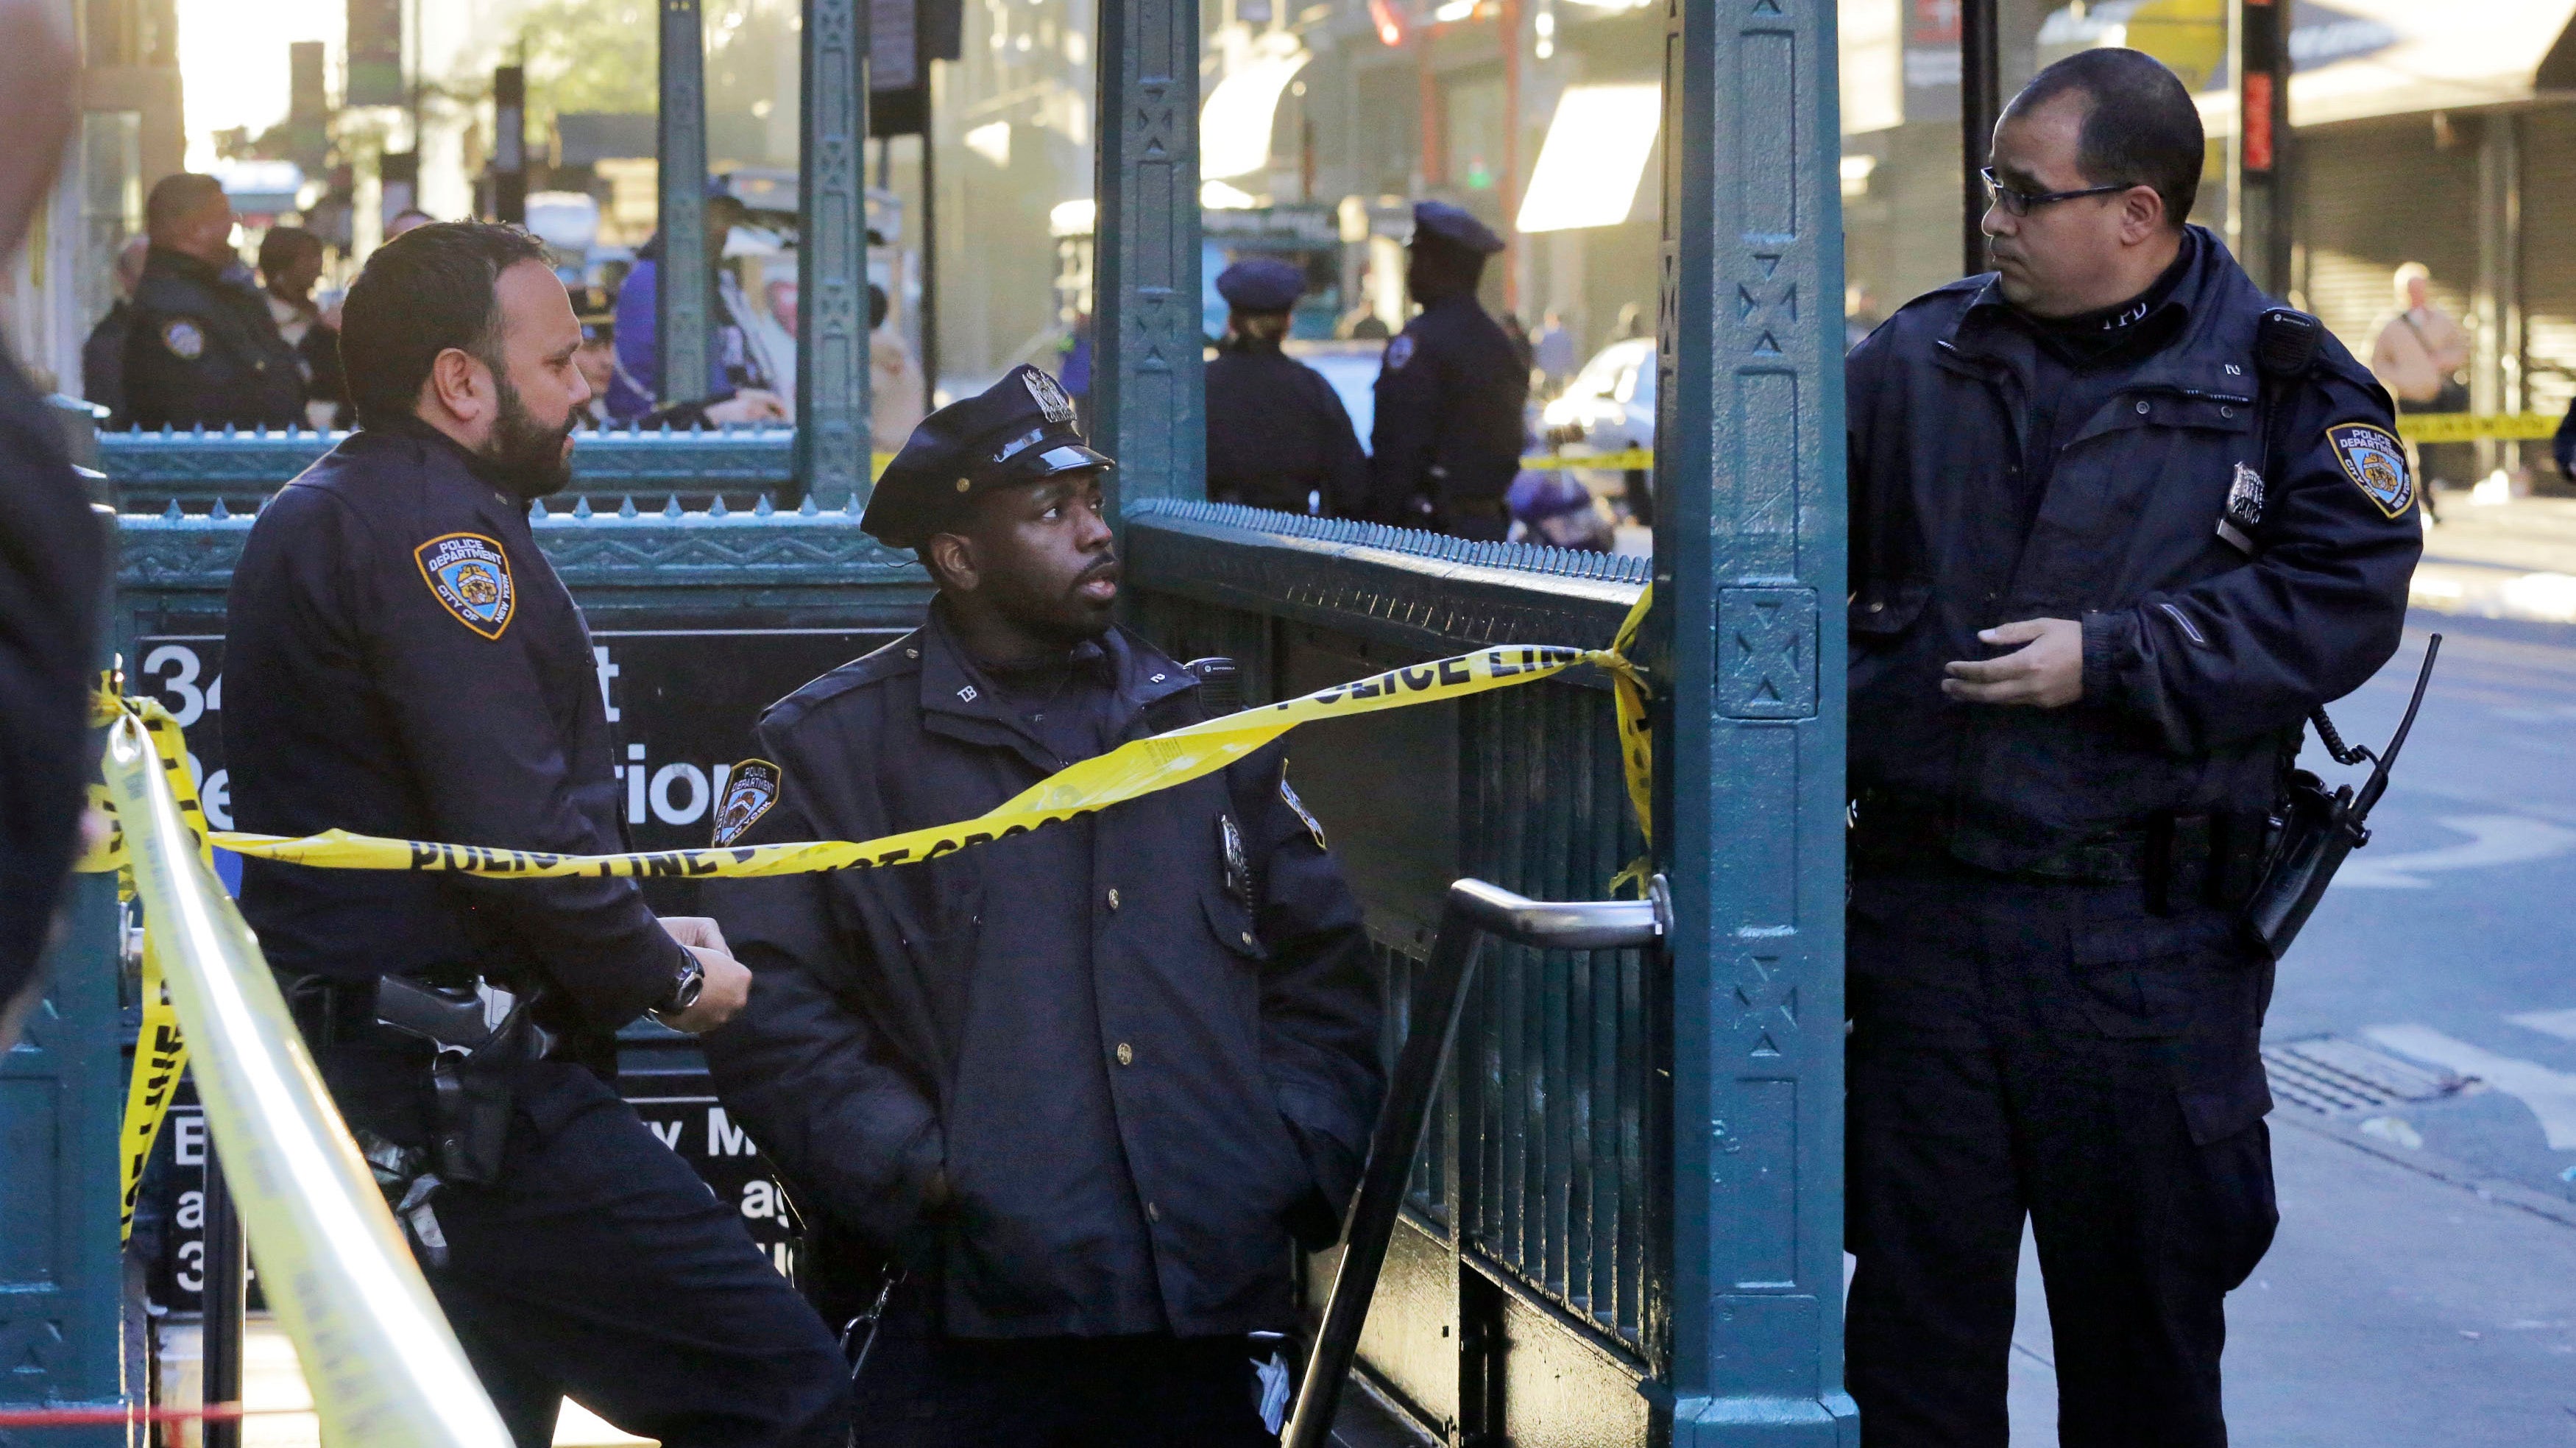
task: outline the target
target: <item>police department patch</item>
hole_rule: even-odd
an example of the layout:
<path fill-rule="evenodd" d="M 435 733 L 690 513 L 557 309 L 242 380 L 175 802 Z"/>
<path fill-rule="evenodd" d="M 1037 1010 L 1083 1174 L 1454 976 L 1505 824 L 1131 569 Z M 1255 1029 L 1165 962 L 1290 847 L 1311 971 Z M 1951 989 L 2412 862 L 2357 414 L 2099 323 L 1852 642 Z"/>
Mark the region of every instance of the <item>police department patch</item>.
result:
<path fill-rule="evenodd" d="M 2330 425 L 2325 435 L 2347 475 L 2392 519 L 2404 514 L 2414 501 L 2414 484 L 2407 466 L 2403 445 L 2394 435 L 2373 423 L 2352 422 Z"/>
<path fill-rule="evenodd" d="M 1384 370 L 1391 372 L 1401 370 L 1409 361 L 1415 350 L 1414 339 L 1408 335 L 1399 335 L 1391 341 L 1386 349 L 1383 360 Z"/>
<path fill-rule="evenodd" d="M 1283 760 L 1278 791 L 1281 799 L 1308 829 L 1319 850 L 1328 849 L 1325 831 L 1317 818 L 1304 804 L 1288 781 L 1286 764 Z"/>
<path fill-rule="evenodd" d="M 468 628 L 486 639 L 497 640 L 508 626 L 515 609 L 515 590 L 508 560 L 497 541 L 467 532 L 439 536 L 419 546 L 414 552 L 421 573 L 439 603 Z"/>
<path fill-rule="evenodd" d="M 164 324 L 160 337 L 168 351 L 183 360 L 193 361 L 202 355 L 205 344 L 204 332 L 195 322 L 185 319 L 174 319 Z"/>
<path fill-rule="evenodd" d="M 774 806 L 781 792 L 781 772 L 776 764 L 760 759 L 748 759 L 734 766 L 715 817 L 713 844 L 718 847 L 730 846 Z"/>

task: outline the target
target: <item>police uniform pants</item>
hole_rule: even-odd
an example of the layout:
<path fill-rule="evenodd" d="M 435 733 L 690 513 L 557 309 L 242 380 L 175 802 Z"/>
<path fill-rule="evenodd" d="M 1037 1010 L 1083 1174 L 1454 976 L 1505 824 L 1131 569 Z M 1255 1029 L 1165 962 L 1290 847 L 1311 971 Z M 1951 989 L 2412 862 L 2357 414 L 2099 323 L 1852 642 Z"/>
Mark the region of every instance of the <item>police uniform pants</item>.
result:
<path fill-rule="evenodd" d="M 2007 1444 L 2006 1390 L 2023 1219 L 2030 1219 L 2045 1280 L 2065 1445 L 2224 1445 L 2220 1385 L 2224 1298 L 2262 1258 L 2276 1225 L 2258 1044 L 2270 965 L 2234 937 L 2229 913 L 2201 906 L 2170 916 L 2149 912 L 2142 887 L 2023 881 L 1937 865 L 1856 878 L 1850 907 L 1847 1244 L 1858 1260 L 1847 1303 L 1847 1374 L 1868 1448 Z"/>
<path fill-rule="evenodd" d="M 928 1291 L 910 1282 L 897 1289 L 857 1378 L 854 1448 L 1277 1448 L 1258 1413 L 1254 1353 L 1266 1361 L 1272 1347 L 1256 1347 L 1243 1337 L 1185 1338 L 1161 1336 L 970 1339 L 940 1335 Z"/>
<path fill-rule="evenodd" d="M 449 1248 L 448 1264 L 424 1274 L 519 1448 L 550 1444 L 561 1398 L 570 1396 L 618 1427 L 677 1448 L 843 1448 L 848 1432 L 847 1377 L 834 1340 L 814 1311 L 754 1245 L 740 1219 L 599 1078 L 573 1063 L 548 1061 L 524 1066 L 499 1180 L 485 1187 L 443 1185 L 430 1202 Z M 367 1124 L 398 1143 L 420 1144 L 428 1107 L 427 1069 L 413 1058 L 335 1048 L 323 1053 L 324 1072 L 353 1127 Z"/>

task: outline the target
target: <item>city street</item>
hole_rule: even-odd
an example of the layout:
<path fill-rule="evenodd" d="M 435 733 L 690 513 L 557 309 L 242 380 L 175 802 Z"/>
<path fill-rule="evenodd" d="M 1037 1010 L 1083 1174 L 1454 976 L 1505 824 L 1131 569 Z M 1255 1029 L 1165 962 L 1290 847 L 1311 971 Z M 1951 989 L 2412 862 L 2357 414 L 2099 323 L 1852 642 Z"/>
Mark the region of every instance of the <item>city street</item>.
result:
<path fill-rule="evenodd" d="M 2332 714 L 2350 742 L 2381 746 L 2401 713 L 2430 631 L 2446 635 L 2435 681 L 2372 830 L 2282 967 L 2265 1037 L 2277 1104 L 2271 1120 L 2283 1225 L 2269 1257 L 2231 1301 L 2226 1395 L 2234 1440 L 2265 1445 L 2565 1444 L 2576 1439 L 2576 974 L 2568 969 L 2567 905 L 2576 895 L 2576 772 L 2566 767 L 2576 716 L 2576 627 L 2458 616 L 2418 606 L 2399 657 Z M 2542 556 L 2503 510 L 2432 533 L 2427 574 L 2457 576 L 2511 562 L 2525 596 L 2567 582 L 2576 560 Z M 2055 1442 L 2047 1328 L 2035 1263 L 2026 1256 L 2014 1395 L 2016 1445 Z M 2363 774 L 2334 767 L 2312 740 L 2305 763 L 2334 782 Z M 2520 532 L 2522 556 L 2500 561 L 2491 542 Z M 2545 507 L 2514 506 L 2520 521 L 2548 523 Z"/>

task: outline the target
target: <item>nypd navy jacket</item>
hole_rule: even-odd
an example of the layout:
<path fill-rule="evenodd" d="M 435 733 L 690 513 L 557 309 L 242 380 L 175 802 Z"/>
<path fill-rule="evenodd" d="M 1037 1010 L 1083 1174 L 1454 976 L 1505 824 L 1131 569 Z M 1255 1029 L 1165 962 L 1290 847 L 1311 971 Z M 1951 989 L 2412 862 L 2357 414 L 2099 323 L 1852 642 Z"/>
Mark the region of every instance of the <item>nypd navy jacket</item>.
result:
<path fill-rule="evenodd" d="M 2088 419 L 2058 421 L 2063 447 L 2034 460 L 2025 448 L 2042 342 L 2006 312 L 1992 274 L 1959 280 L 1911 302 L 1855 349 L 1846 363 L 1853 540 L 1849 625 L 1850 781 L 1868 817 L 1874 795 L 1931 822 L 1954 857 L 1988 869 L 2023 870 L 2069 846 L 2142 827 L 2160 813 L 2257 812 L 2273 801 L 2283 749 L 2309 710 L 2355 689 L 2395 652 L 2422 537 L 2386 394 L 2331 336 L 2305 375 L 2257 387 L 2256 325 L 2268 304 L 2216 237 L 2194 227 L 2195 256 L 2165 302 L 2172 338 L 2129 368 Z M 1978 630 L 2042 616 L 2082 620 L 2083 686 L 2080 702 L 2055 710 L 1956 703 L 1939 691 L 1946 662 L 1994 657 Z M 2024 470 L 2035 463 L 2049 474 L 2027 516 L 2015 500 Z M 2249 554 L 2218 531 L 2234 499 Z"/>
<path fill-rule="evenodd" d="M 462 448 L 421 426 L 412 432 L 361 429 L 280 491 L 260 512 L 231 583 L 224 674 L 223 734 L 236 824 L 247 831 L 298 837 L 336 827 L 368 835 L 572 853 L 624 850 L 610 732 L 589 634 L 579 609 L 532 538 L 525 501 L 499 492 Z M 628 879 L 517 880 L 442 873 L 334 870 L 246 858 L 240 903 L 271 964 L 282 971 L 363 980 L 382 973 L 440 978 L 484 974 L 523 990 L 552 987 L 539 1018 L 586 1035 L 588 1060 L 613 1060 L 610 1033 L 668 994 L 686 958 Z"/>
<path fill-rule="evenodd" d="M 1032 832 L 902 866 L 710 884 L 705 899 L 756 980 L 745 1012 L 702 1040 L 719 1093 L 823 1223 L 941 1284 L 945 1330 L 966 1337 L 1236 1333 L 1289 1326 L 1291 1236 L 1328 1243 L 1356 1181 L 1379 1098 L 1379 982 L 1354 898 L 1286 778 L 1276 745 L 1211 776 Z M 1006 706 L 934 611 L 926 627 L 809 685 L 765 713 L 758 738 L 779 785 L 728 796 L 718 829 L 743 842 L 866 838 L 973 817 L 1070 763 Z M 1100 738 L 1141 738 L 1203 717 L 1191 675 L 1133 635 L 1113 630 L 1091 663 Z M 929 1183 L 943 1174 L 951 1195 L 933 1208 Z"/>

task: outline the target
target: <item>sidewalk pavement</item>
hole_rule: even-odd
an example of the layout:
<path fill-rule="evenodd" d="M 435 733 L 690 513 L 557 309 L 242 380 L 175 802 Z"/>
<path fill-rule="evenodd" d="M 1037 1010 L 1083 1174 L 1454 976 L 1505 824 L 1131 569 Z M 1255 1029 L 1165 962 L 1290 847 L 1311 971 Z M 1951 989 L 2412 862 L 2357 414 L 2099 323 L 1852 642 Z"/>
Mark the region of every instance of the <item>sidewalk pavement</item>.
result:
<path fill-rule="evenodd" d="M 2424 560 L 2413 578 L 2413 606 L 2449 615 L 2544 624 L 2576 624 L 2576 498 L 2523 498 L 2487 505 L 2474 504 L 2466 492 L 2449 492 L 2442 497 L 2442 522 L 2426 527 Z"/>
<path fill-rule="evenodd" d="M 2223 1365 L 2231 1439 L 2272 1448 L 2398 1448 L 2455 1443 L 2490 1448 L 2561 1447 L 2576 1439 L 2576 1225 L 2533 1209 L 2509 1189 L 2486 1190 L 2454 1170 L 2450 1179 L 2371 1148 L 2286 1106 L 2270 1118 L 2282 1223 L 2270 1254 L 2228 1302 L 2230 1340 Z M 2043 1448 L 2057 1442 L 2049 1329 L 2037 1265 L 2026 1239 L 2011 1382 L 2012 1448 Z"/>

